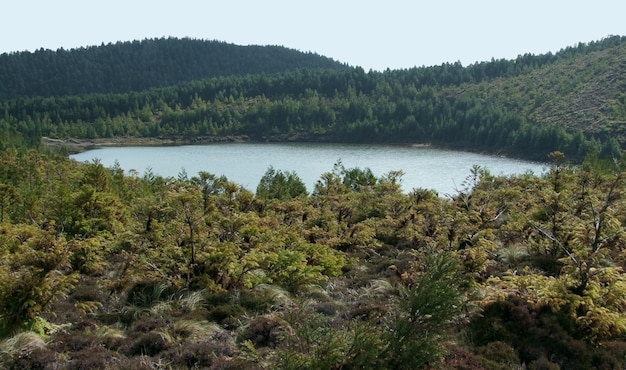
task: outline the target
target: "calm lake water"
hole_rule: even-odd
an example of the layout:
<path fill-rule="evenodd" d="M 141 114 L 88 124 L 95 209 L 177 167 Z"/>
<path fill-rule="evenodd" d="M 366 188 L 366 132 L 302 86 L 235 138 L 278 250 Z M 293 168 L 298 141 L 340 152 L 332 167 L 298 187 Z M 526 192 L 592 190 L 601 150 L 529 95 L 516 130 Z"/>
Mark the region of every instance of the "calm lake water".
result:
<path fill-rule="evenodd" d="M 224 175 L 230 180 L 254 192 L 260 180 L 270 166 L 283 171 L 295 171 L 311 192 L 321 174 L 332 171 L 334 164 L 340 160 L 346 168 L 370 168 L 377 178 L 394 170 L 401 170 L 405 173 L 401 182 L 403 190 L 407 192 L 415 188 L 435 189 L 440 195 L 453 194 L 469 174 L 472 166 L 477 165 L 488 169 L 493 175 L 509 175 L 530 172 L 539 175 L 547 170 L 547 164 L 479 154 L 426 147 L 379 145 L 323 144 L 313 143 L 217 143 L 204 145 L 146 147 L 109 147 L 87 151 L 70 157 L 80 161 L 90 161 L 97 158 L 106 166 L 112 166 L 117 161 L 126 172 L 135 169 L 141 176 L 149 169 L 155 174 L 165 177 L 176 177 L 183 170 L 191 177 L 205 171 L 219 176 Z"/>

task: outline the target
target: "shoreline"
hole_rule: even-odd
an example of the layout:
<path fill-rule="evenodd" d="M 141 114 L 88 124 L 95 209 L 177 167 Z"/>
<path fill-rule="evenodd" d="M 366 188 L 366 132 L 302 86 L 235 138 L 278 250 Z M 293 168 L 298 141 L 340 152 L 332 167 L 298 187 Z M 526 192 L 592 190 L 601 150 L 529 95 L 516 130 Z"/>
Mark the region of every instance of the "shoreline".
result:
<path fill-rule="evenodd" d="M 226 136 L 224 137 L 175 138 L 156 137 L 119 137 L 107 138 L 85 139 L 57 139 L 46 137 L 41 137 L 41 144 L 50 149 L 58 150 L 62 149 L 67 150 L 69 154 L 75 154 L 95 149 L 107 147 L 144 146 L 165 146 L 188 145 L 230 142 L 248 142 L 251 140 L 246 136 Z"/>
<path fill-rule="evenodd" d="M 246 135 L 231 135 L 227 136 L 216 136 L 196 137 L 192 138 L 186 137 L 118 137 L 109 138 L 79 139 L 74 138 L 64 139 L 58 139 L 47 137 L 41 137 L 41 144 L 50 149 L 65 149 L 71 154 L 75 154 L 90 150 L 107 147 L 144 146 L 166 146 L 189 145 L 198 145 L 214 143 L 233 143 L 256 142 L 311 142 L 311 140 L 302 140 L 302 138 L 288 137 L 275 137 L 269 138 L 265 137 L 260 140 L 254 140 Z M 432 143 L 383 143 L 390 145 L 398 145 L 414 147 L 433 147 Z M 318 142 L 329 142 L 326 140 L 319 140 Z"/>
<path fill-rule="evenodd" d="M 142 146 L 165 146 L 198 145 L 217 143 L 261 143 L 280 142 L 284 143 L 307 142 L 329 143 L 328 138 L 319 138 L 315 140 L 300 135 L 265 137 L 254 139 L 246 135 L 229 135 L 227 136 L 174 137 L 122 137 L 87 139 L 78 139 L 74 138 L 64 139 L 58 139 L 46 137 L 41 137 L 41 144 L 48 149 L 58 151 L 65 151 L 70 155 L 100 148 L 113 147 Z M 384 143 L 361 143 L 365 144 L 379 144 L 409 146 L 415 148 L 436 148 L 470 152 L 506 158 L 526 160 L 542 163 L 548 162 L 539 156 L 517 155 L 504 152 L 493 152 L 469 148 L 464 146 L 435 144 L 428 142 L 421 143 L 417 142 L 409 142 L 403 143 L 395 142 L 386 142 Z"/>

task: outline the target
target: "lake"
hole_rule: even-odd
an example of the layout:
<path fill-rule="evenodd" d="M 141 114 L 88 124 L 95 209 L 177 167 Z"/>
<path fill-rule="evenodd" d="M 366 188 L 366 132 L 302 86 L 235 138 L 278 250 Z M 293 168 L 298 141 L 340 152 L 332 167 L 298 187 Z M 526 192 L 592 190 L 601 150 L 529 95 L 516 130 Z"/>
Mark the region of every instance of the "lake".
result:
<path fill-rule="evenodd" d="M 190 178 L 204 171 L 220 176 L 222 175 L 254 192 L 260 180 L 270 166 L 283 171 L 295 171 L 305 184 L 310 192 L 323 173 L 332 171 L 334 164 L 340 160 L 346 168 L 370 168 L 377 178 L 394 170 L 403 170 L 402 189 L 407 192 L 415 188 L 435 189 L 440 195 L 453 194 L 469 174 L 472 167 L 478 165 L 489 170 L 493 175 L 510 175 L 531 172 L 538 175 L 543 174 L 548 168 L 547 164 L 467 152 L 420 146 L 370 145 L 360 144 L 286 143 L 214 143 L 216 144 L 173 146 L 105 147 L 76 154 L 70 157 L 81 162 L 99 159 L 104 166 L 113 166 L 116 161 L 127 172 L 134 169 L 142 176 L 149 168 L 155 175 L 176 177 L 184 170 Z"/>

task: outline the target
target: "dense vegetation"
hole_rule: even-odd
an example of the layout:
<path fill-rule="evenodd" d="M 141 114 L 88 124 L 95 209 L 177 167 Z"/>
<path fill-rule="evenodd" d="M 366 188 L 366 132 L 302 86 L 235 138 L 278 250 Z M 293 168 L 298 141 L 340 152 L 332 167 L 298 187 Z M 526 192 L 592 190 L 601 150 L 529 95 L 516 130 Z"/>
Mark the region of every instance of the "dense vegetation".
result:
<path fill-rule="evenodd" d="M 280 73 L 222 77 L 136 92 L 11 99 L 0 102 L 0 129 L 8 138 L 14 129 L 26 141 L 37 142 L 39 137 L 91 139 L 117 137 L 177 137 L 196 141 L 212 137 L 246 136 L 254 140 L 314 140 L 318 141 L 435 143 L 485 151 L 506 153 L 522 157 L 545 160 L 550 151 L 561 150 L 572 160 L 581 160 L 590 152 L 615 157 L 621 154 L 626 118 L 626 39 L 613 36 L 602 41 L 565 49 L 553 55 L 525 55 L 511 61 L 497 60 L 464 67 L 458 63 L 404 70 L 367 73 L 360 68 L 326 69 L 301 69 Z M 115 48 L 108 46 L 88 50 L 112 53 Z"/>
<path fill-rule="evenodd" d="M 40 96 L 42 97 L 76 95 L 95 93 L 124 93 L 177 84 L 183 82 L 222 76 L 281 72 L 286 70 L 319 68 L 338 69 L 347 67 L 323 56 L 275 46 L 240 46 L 222 42 L 191 39 L 163 38 L 126 42 L 68 50 L 60 49 L 55 51 L 40 49 L 33 52 L 19 52 L 0 55 L 0 100 Z"/>
<path fill-rule="evenodd" d="M 103 92 L 95 81 L 79 95 L 65 95 L 79 79 L 45 94 L 32 89 L 0 102 L 0 367 L 16 369 L 242 369 L 426 369 L 622 369 L 626 364 L 626 256 L 624 226 L 626 219 L 626 159 L 622 155 L 625 97 L 626 38 L 613 37 L 546 55 L 523 55 L 513 61 L 492 61 L 464 67 L 457 63 L 399 71 L 366 72 L 360 68 L 296 69 L 278 73 L 228 75 L 139 91 Z M 366 168 L 346 168 L 340 162 L 321 176 L 310 195 L 296 173 L 269 168 L 254 193 L 224 178 L 207 172 L 173 178 L 104 167 L 100 162 L 78 163 L 38 145 L 42 137 L 91 139 L 119 137 L 174 137 L 196 140 L 222 138 L 228 135 L 245 135 L 257 140 L 304 140 L 429 142 L 546 158 L 549 152 L 553 164 L 547 175 L 494 176 L 476 165 L 456 193 L 443 197 L 424 188 L 401 192 L 402 170 L 376 175 Z M 159 45 L 178 47 L 175 39 L 100 46 L 81 50 L 4 55 L 0 59 L 48 57 L 51 66 L 61 59 Z M 173 83 L 165 79 L 145 82 L 147 87 Z"/>
<path fill-rule="evenodd" d="M 623 224 L 626 216 L 624 163 L 591 162 L 577 168 L 566 165 L 561 153 L 553 153 L 554 165 L 544 179 L 531 176 L 495 177 L 477 166 L 457 193 L 445 199 L 423 188 L 404 193 L 400 191 L 401 171 L 377 177 L 366 169 L 343 167 L 340 163 L 320 178 L 312 194 L 306 194 L 297 175 L 269 168 L 255 195 L 222 177 L 203 172 L 191 177 L 164 178 L 150 174 L 125 173 L 119 168 L 107 169 L 97 162 L 81 164 L 31 151 L 7 150 L 0 157 L 0 335 L 0 366 L 8 368 L 284 368 L 289 369 L 378 368 L 409 369 L 439 367 L 456 369 L 553 368 L 582 369 L 623 367 L 626 354 L 626 286 Z"/>

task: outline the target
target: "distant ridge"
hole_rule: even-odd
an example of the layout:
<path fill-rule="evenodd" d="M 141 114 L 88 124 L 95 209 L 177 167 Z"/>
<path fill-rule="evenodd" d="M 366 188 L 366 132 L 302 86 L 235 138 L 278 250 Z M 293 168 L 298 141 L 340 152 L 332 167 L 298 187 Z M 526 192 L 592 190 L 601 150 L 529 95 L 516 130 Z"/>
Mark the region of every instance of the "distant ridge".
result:
<path fill-rule="evenodd" d="M 55 51 L 41 49 L 31 52 L 4 53 L 0 55 L 0 99 L 77 95 L 95 93 L 123 93 L 173 85 L 189 81 L 223 76 L 281 72 L 298 69 L 342 69 L 348 66 L 341 63 L 314 53 L 306 53 L 280 46 L 241 46 L 215 40 L 211 41 L 186 38 L 160 38 L 85 47 L 67 50 L 59 49 Z"/>

